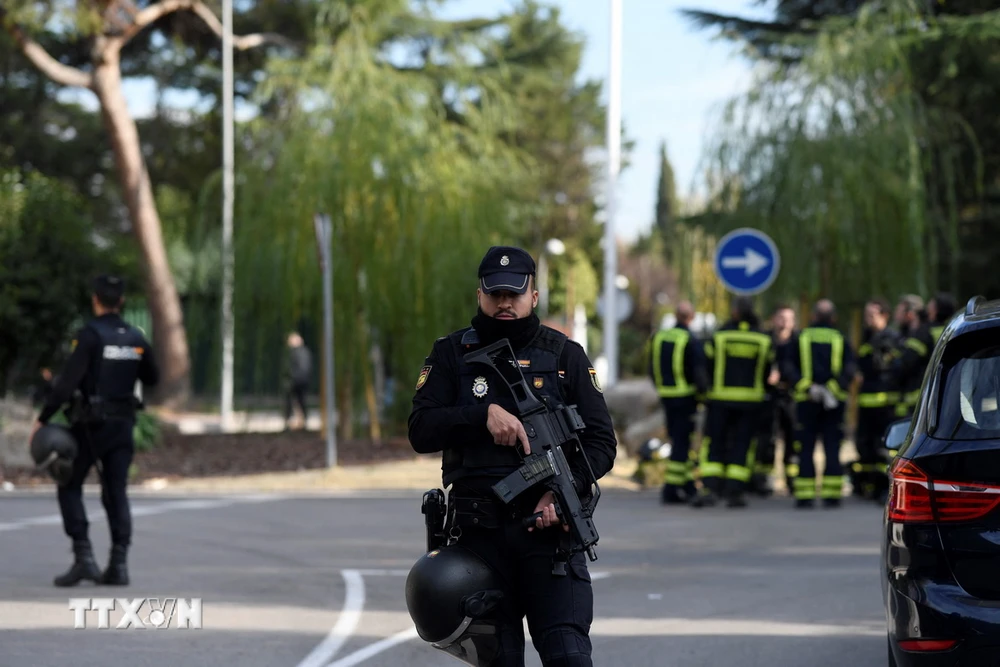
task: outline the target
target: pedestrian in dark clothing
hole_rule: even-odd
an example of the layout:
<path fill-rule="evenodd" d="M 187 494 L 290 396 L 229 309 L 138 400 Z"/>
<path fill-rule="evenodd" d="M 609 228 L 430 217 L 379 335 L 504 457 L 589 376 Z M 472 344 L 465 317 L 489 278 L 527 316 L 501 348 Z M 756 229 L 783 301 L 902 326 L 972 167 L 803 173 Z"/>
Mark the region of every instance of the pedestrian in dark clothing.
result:
<path fill-rule="evenodd" d="M 289 350 L 285 381 L 286 387 L 285 420 L 286 429 L 290 428 L 293 411 L 293 401 L 298 404 L 301 414 L 301 428 L 305 430 L 308 419 L 308 412 L 306 397 L 312 372 L 312 357 L 302 338 L 296 331 L 288 335 L 287 339 Z"/>

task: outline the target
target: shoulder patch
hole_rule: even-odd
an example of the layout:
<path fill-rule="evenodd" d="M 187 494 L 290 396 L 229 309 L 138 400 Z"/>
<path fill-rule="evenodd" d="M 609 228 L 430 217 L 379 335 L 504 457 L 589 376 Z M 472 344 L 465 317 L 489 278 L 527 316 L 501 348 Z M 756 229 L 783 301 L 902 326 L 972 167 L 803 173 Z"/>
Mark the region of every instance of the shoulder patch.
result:
<path fill-rule="evenodd" d="M 430 372 L 432 368 L 432 365 L 426 365 L 421 368 L 416 384 L 415 389 L 418 390 L 425 384 Z"/>
<path fill-rule="evenodd" d="M 600 384 L 598 379 L 596 370 L 591 366 L 588 370 L 590 377 L 591 382 L 595 389 L 599 392 L 603 394 L 603 390 Z"/>

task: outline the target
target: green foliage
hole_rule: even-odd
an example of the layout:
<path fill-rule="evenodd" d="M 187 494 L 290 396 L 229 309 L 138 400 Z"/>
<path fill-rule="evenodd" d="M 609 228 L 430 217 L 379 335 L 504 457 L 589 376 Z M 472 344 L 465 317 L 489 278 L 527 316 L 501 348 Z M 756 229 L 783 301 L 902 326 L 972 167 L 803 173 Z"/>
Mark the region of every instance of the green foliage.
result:
<path fill-rule="evenodd" d="M 678 217 L 678 199 L 673 168 L 668 158 L 665 141 L 660 148 L 660 173 L 658 181 L 655 215 L 655 224 L 661 235 L 666 238 L 670 237 L 674 220 Z"/>
<path fill-rule="evenodd" d="M 335 365 L 338 385 L 363 396 L 364 380 L 370 373 L 369 350 L 374 341 L 382 345 L 404 393 L 410 390 L 414 376 L 435 338 L 467 324 L 475 310 L 476 267 L 490 244 L 508 241 L 517 224 L 518 191 L 530 175 L 525 160 L 497 138 L 512 126 L 514 110 L 502 87 L 500 75 L 477 78 L 460 64 L 452 65 L 452 78 L 468 82 L 459 92 L 462 123 L 448 123 L 433 78 L 419 78 L 379 63 L 373 32 L 384 18 L 367 16 L 359 8 L 334 44 L 320 43 L 304 61 L 278 62 L 271 71 L 267 93 L 298 100 L 281 126 L 260 126 L 255 138 L 258 166 L 243 173 L 237 229 L 236 309 L 245 320 L 286 330 L 307 312 L 320 324 L 322 287 L 313 224 L 314 213 L 329 213 L 334 229 L 331 252 L 334 275 Z M 271 355 L 279 340 L 259 340 L 261 355 Z"/>
<path fill-rule="evenodd" d="M 976 142 L 961 116 L 926 104 L 916 92 L 906 53 L 945 30 L 958 37 L 954 22 L 915 23 L 915 6 L 907 0 L 862 10 L 855 19 L 828 19 L 815 38 L 789 37 L 787 41 L 806 53 L 796 68 L 770 67 L 747 94 L 728 105 L 722 126 L 710 152 L 709 165 L 717 190 L 704 222 L 714 233 L 749 225 L 771 234 L 782 253 L 782 272 L 768 295 L 773 298 L 829 296 L 842 303 L 859 303 L 874 293 L 892 298 L 908 290 L 924 293 L 939 282 L 933 251 L 942 239 L 951 258 L 958 254 L 957 212 L 954 198 L 940 200 L 935 184 L 977 183 L 981 177 L 979 165 L 970 172 L 956 158 L 956 150 L 976 151 Z M 983 29 L 994 29 L 993 21 L 980 23 Z"/>
<path fill-rule="evenodd" d="M 75 319 L 89 312 L 90 281 L 97 272 L 105 270 L 101 263 L 102 255 L 89 236 L 91 223 L 79 198 L 71 188 L 35 173 L 24 175 L 16 171 L 2 171 L 0 175 L 0 390 L 19 380 L 34 380 L 40 366 L 52 366 L 69 341 L 70 329 Z"/>
<path fill-rule="evenodd" d="M 152 414 L 145 411 L 139 411 L 137 414 L 136 423 L 133 429 L 133 434 L 136 450 L 138 452 L 145 452 L 153 450 L 161 442 L 161 427 L 157 418 Z"/>

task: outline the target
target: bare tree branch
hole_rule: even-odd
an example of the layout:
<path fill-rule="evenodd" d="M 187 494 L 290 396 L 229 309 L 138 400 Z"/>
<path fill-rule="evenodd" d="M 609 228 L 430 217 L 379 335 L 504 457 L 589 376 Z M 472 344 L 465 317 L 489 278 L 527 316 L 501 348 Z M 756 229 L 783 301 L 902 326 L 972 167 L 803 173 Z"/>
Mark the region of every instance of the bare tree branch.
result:
<path fill-rule="evenodd" d="M 135 17 L 134 23 L 121 35 L 110 40 L 112 48 L 119 49 L 145 28 L 164 16 L 177 11 L 188 10 L 199 16 L 202 20 L 215 34 L 221 38 L 223 34 L 223 27 L 221 22 L 207 6 L 199 0 L 164 0 L 140 11 Z M 256 33 L 247 35 L 233 37 L 233 47 L 237 50 L 248 50 L 267 43 L 290 46 L 294 44 L 291 40 L 275 33 Z"/>
<path fill-rule="evenodd" d="M 44 48 L 30 37 L 21 26 L 15 23 L 6 21 L 7 13 L 4 8 L 0 6 L 0 22 L 4 23 L 7 30 L 12 36 L 22 52 L 32 63 L 35 67 L 53 81 L 62 85 L 88 88 L 92 86 L 93 79 L 92 75 L 79 69 L 61 63 L 50 55 Z"/>

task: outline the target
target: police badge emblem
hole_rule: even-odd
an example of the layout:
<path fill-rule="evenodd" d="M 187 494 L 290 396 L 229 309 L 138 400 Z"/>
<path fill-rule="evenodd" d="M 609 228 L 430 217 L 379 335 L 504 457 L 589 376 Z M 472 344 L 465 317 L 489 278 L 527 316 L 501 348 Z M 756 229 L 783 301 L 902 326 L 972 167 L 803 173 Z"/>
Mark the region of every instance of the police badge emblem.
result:
<path fill-rule="evenodd" d="M 596 370 L 593 368 L 589 368 L 588 370 L 592 384 L 597 391 L 603 394 L 603 390 L 600 384 L 598 379 Z"/>
<path fill-rule="evenodd" d="M 421 368 L 416 385 L 416 390 L 418 390 L 425 384 L 431 370 L 433 366 L 429 365 L 425 365 L 425 366 Z"/>
<path fill-rule="evenodd" d="M 486 394 L 488 390 L 488 384 L 485 377 L 480 376 L 475 378 L 472 389 L 472 393 L 478 398 L 483 398 Z"/>
<path fill-rule="evenodd" d="M 539 377 L 537 376 L 533 378 L 533 385 L 536 389 L 540 389 L 543 387 L 544 381 L 543 377 Z"/>

